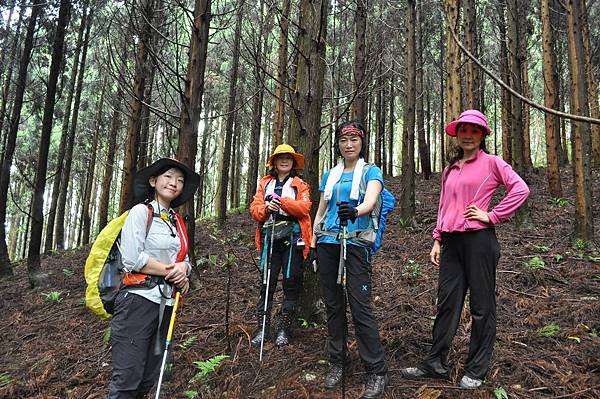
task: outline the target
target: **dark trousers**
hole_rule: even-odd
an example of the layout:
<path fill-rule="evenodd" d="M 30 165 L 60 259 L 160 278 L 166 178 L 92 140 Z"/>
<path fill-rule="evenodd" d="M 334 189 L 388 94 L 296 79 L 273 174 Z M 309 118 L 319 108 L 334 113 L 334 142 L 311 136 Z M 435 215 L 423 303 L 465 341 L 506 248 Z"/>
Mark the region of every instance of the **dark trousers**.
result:
<path fill-rule="evenodd" d="M 295 241 L 284 240 L 274 242 L 271 262 L 268 258 L 269 250 L 267 247 L 267 261 L 265 267 L 271 267 L 267 308 L 267 316 L 269 317 L 271 313 L 273 298 L 275 292 L 280 271 L 283 273 L 283 287 L 284 299 L 282 307 L 282 313 L 293 314 L 296 310 L 302 286 L 302 267 L 303 255 L 301 250 L 296 247 Z M 257 315 L 261 316 L 264 311 L 264 306 L 266 286 L 262 281 L 263 276 L 261 274 L 261 284 L 262 284 L 260 298 L 256 307 Z"/>
<path fill-rule="evenodd" d="M 423 368 L 438 374 L 448 375 L 447 358 L 450 346 L 457 329 L 467 289 L 470 291 L 470 310 L 472 321 L 469 355 L 465 367 L 465 375 L 483 380 L 489 369 L 496 335 L 496 304 L 495 289 L 496 269 L 500 255 L 499 247 L 494 229 L 486 229 L 469 232 L 457 233 L 443 233 L 438 288 L 437 314 L 433 329 L 433 344 L 429 354 L 422 364 Z"/>
<path fill-rule="evenodd" d="M 372 271 L 369 250 L 363 247 L 347 244 L 346 267 L 347 297 L 350 307 L 358 345 L 358 351 L 366 371 L 370 373 L 383 374 L 387 371 L 385 356 L 378 329 L 373 313 L 371 294 L 372 285 L 371 280 Z M 328 340 L 327 347 L 331 363 L 342 364 L 343 358 L 344 341 L 347 336 L 347 324 L 342 285 L 337 284 L 338 270 L 340 255 L 340 244 L 318 244 L 318 267 L 327 313 Z"/>
<path fill-rule="evenodd" d="M 160 354 L 155 354 L 159 311 L 159 305 L 131 292 L 121 291 L 115 302 L 115 311 L 111 323 L 112 367 L 112 376 L 109 388 L 108 399 L 140 399 L 146 396 L 158 379 L 164 348 L 164 338 L 166 334 L 172 309 L 170 306 L 165 307 L 165 312 L 160 332 Z"/>

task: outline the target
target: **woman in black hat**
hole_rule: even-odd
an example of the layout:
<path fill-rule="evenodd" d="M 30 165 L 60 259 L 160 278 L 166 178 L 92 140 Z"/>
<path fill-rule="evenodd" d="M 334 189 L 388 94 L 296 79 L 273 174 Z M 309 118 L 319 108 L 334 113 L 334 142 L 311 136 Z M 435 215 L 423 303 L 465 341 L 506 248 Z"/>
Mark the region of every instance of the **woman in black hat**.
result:
<path fill-rule="evenodd" d="M 108 398 L 143 398 L 157 381 L 168 323 L 172 310 L 174 287 L 186 294 L 189 288 L 188 276 L 191 270 L 187 254 L 188 245 L 185 225 L 182 219 L 173 209 L 191 199 L 199 184 L 199 175 L 182 163 L 170 158 L 163 158 L 136 173 L 134 181 L 134 195 L 139 203 L 130 210 L 121 232 L 119 245 L 124 275 L 122 287 L 115 301 L 115 309 L 111 324 L 112 366 L 112 376 L 109 388 Z"/>

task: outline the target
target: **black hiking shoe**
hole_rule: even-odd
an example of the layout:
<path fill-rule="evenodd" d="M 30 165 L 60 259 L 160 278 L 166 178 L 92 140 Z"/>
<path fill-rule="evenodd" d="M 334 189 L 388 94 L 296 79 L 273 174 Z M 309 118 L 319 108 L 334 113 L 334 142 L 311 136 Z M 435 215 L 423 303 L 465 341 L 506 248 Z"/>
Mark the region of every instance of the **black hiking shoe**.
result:
<path fill-rule="evenodd" d="M 343 375 L 343 370 L 341 365 L 337 364 L 333 364 L 330 369 L 327 375 L 326 374 L 324 385 L 326 389 L 334 389 L 341 383 Z"/>
<path fill-rule="evenodd" d="M 251 341 L 251 345 L 256 348 L 260 347 L 261 343 L 263 340 L 263 318 L 259 314 L 258 318 L 257 327 L 255 331 L 254 335 Z M 267 317 L 264 330 L 264 341 L 268 341 L 270 326 L 270 321 L 269 317 Z"/>
<path fill-rule="evenodd" d="M 282 313 L 280 317 L 279 322 L 277 328 L 275 343 L 278 347 L 284 346 L 289 344 L 292 335 L 291 332 L 291 326 L 292 318 L 290 314 L 286 313 Z"/>
<path fill-rule="evenodd" d="M 373 399 L 382 398 L 388 381 L 388 377 L 387 374 L 381 375 L 373 374 L 369 374 L 367 382 L 366 382 L 364 391 L 360 399 Z"/>

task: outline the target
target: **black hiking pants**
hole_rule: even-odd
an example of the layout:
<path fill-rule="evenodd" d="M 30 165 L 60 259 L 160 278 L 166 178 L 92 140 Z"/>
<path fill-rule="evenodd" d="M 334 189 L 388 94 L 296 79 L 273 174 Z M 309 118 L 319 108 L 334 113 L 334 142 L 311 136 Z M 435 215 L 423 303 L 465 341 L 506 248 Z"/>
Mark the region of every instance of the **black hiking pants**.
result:
<path fill-rule="evenodd" d="M 283 290 L 284 298 L 281 312 L 286 314 L 293 315 L 296 310 L 302 286 L 302 267 L 303 257 L 302 250 L 297 248 L 295 239 L 291 241 L 289 239 L 274 241 L 272 257 L 270 262 L 271 272 L 269 286 L 267 310 L 267 319 L 270 319 L 274 293 L 275 293 L 280 271 L 283 275 Z M 261 289 L 260 298 L 256 307 L 256 312 L 259 318 L 263 315 L 265 298 L 266 284 L 262 284 L 263 275 L 261 273 Z M 269 262 L 268 258 L 264 267 L 269 267 Z M 267 249 L 267 259 L 268 257 L 268 247 Z"/>
<path fill-rule="evenodd" d="M 172 310 L 172 306 L 166 306 L 160 331 L 158 331 L 159 305 L 141 296 L 124 290 L 118 293 L 115 303 L 115 311 L 111 322 L 112 368 L 112 375 L 107 399 L 138 399 L 145 398 L 147 394 L 157 382 L 164 349 L 164 343 Z M 156 336 L 160 332 L 160 353 L 156 355 Z"/>
<path fill-rule="evenodd" d="M 472 321 L 469 353 L 464 373 L 469 377 L 483 380 L 489 369 L 494 346 L 496 331 L 496 299 L 495 292 L 496 270 L 500 255 L 499 247 L 494 228 L 474 231 L 442 234 L 442 242 L 438 288 L 437 313 L 433 329 L 433 344 L 429 354 L 419 367 L 447 378 L 449 371 L 447 363 L 448 352 L 459 323 L 467 288 L 470 292 L 469 304 Z"/>
<path fill-rule="evenodd" d="M 351 312 L 358 346 L 359 355 L 367 372 L 375 374 L 385 374 L 387 370 L 384 350 L 381 342 L 377 324 L 373 312 L 371 296 L 372 283 L 371 278 L 372 270 L 369 249 L 363 247 L 348 244 L 346 259 L 346 279 L 347 297 Z M 327 349 L 329 353 L 331 363 L 342 364 L 343 359 L 344 339 L 348 337 L 346 314 L 342 285 L 337 284 L 338 270 L 340 255 L 340 244 L 318 244 L 317 249 L 320 280 L 327 312 L 327 326 L 328 330 Z"/>

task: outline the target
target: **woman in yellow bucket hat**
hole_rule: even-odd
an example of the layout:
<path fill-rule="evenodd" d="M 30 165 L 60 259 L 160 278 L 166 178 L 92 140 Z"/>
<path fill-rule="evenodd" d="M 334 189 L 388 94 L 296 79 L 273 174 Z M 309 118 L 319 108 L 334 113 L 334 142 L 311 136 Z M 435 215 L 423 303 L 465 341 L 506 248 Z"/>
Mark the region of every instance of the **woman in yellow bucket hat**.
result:
<path fill-rule="evenodd" d="M 310 213 L 311 202 L 309 185 L 298 176 L 298 171 L 304 168 L 304 158 L 302 154 L 297 153 L 291 145 L 283 144 L 277 146 L 268 159 L 269 173 L 260 180 L 257 191 L 250 206 L 251 217 L 258 222 L 255 237 L 256 248 L 261 255 L 260 270 L 270 277 L 267 285 L 265 278 L 261 278 L 262 283 L 260 297 L 256 310 L 257 318 L 257 329 L 252 340 L 252 346 L 260 346 L 269 335 L 272 301 L 280 270 L 283 274 L 283 285 L 284 299 L 280 315 L 275 341 L 277 346 L 287 345 L 291 337 L 291 324 L 295 315 L 302 284 L 302 264 L 310 252 L 307 244 L 311 242 L 312 232 Z"/>

